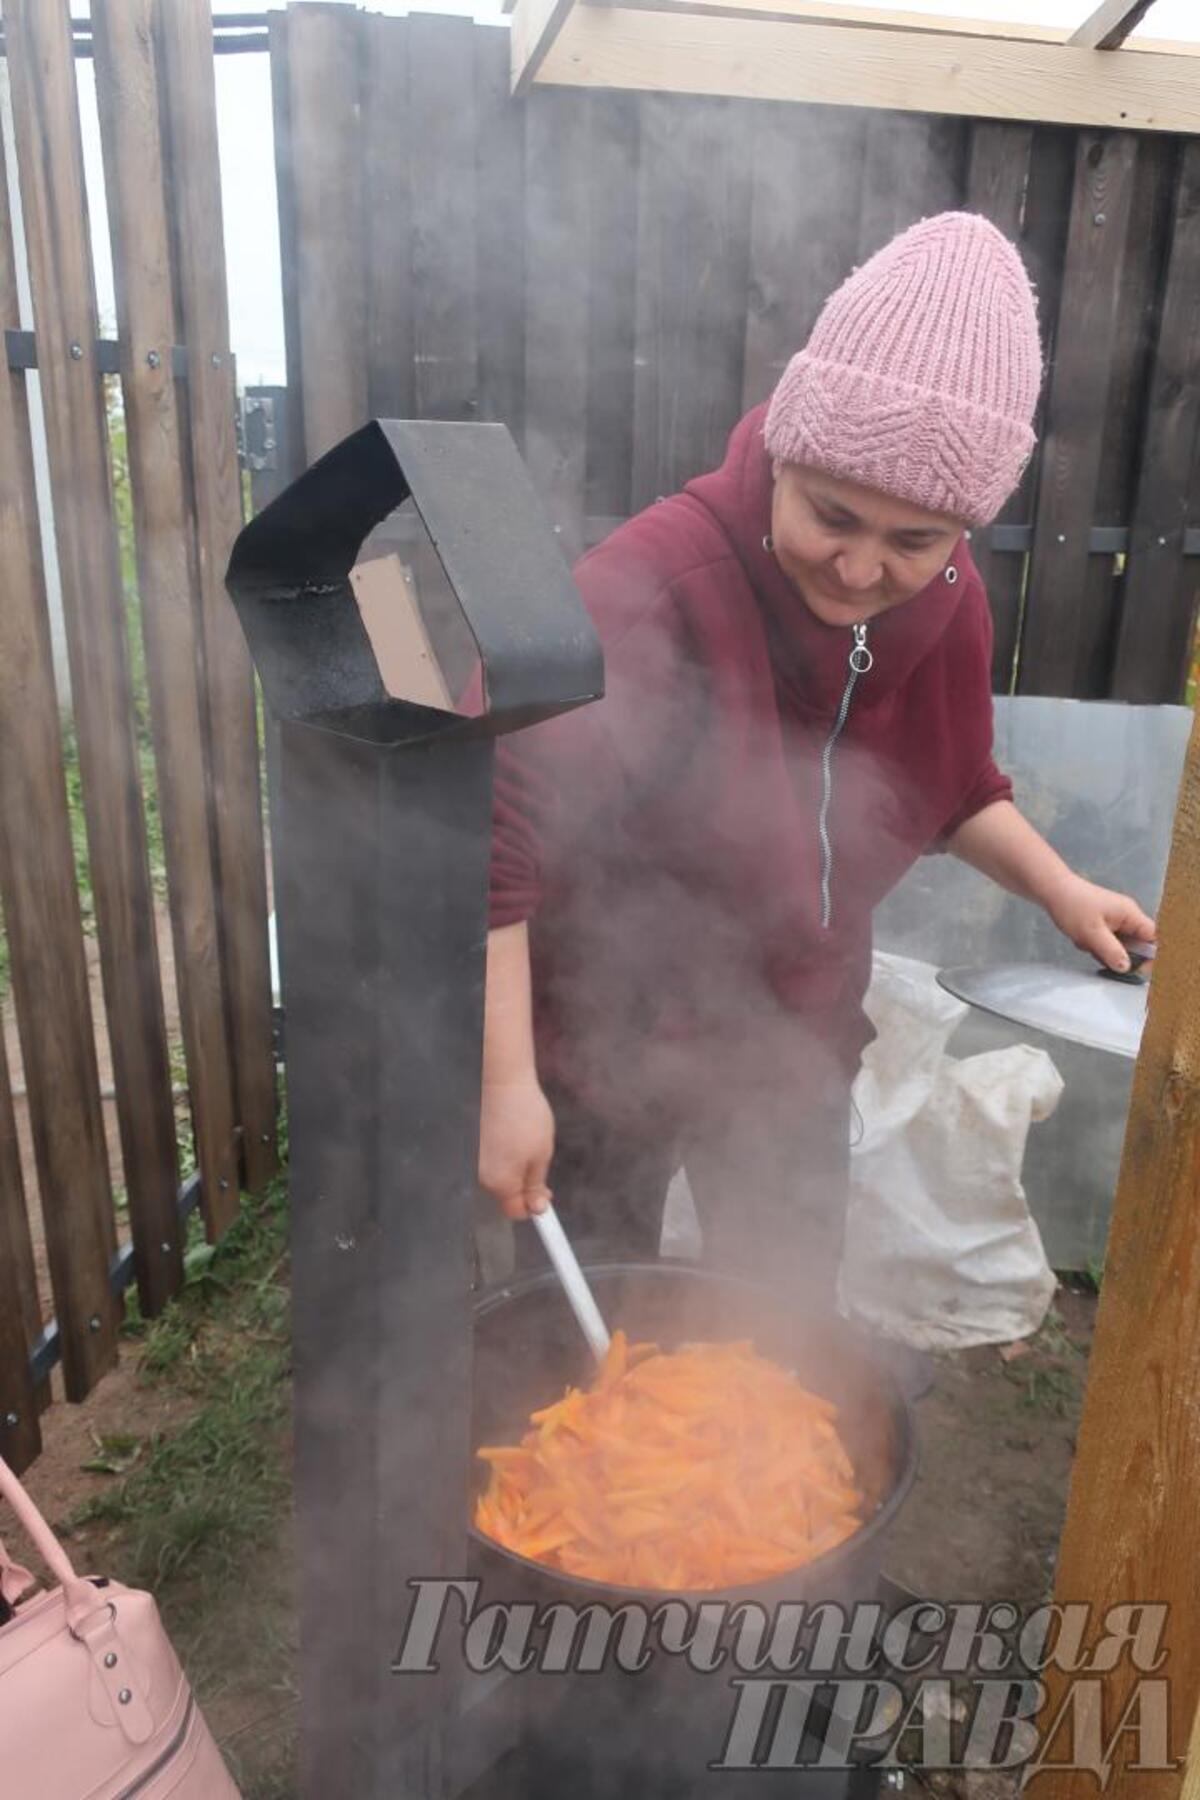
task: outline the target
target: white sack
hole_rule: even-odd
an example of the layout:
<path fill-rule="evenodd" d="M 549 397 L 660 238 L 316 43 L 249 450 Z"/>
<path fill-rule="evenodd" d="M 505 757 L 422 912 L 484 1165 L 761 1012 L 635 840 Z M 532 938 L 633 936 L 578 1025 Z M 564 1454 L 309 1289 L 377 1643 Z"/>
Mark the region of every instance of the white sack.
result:
<path fill-rule="evenodd" d="M 851 1157 L 851 1194 L 841 1288 L 842 1307 L 879 1331 L 925 1350 L 1009 1341 L 1031 1335 L 1044 1320 L 1056 1283 L 1019 1179 L 1029 1126 L 1051 1114 L 1062 1092 L 1062 1080 L 1047 1053 L 1024 1045 L 957 1060 L 946 1055 L 945 1045 L 967 1008 L 938 987 L 932 965 L 877 952 L 866 1008 L 879 1036 L 868 1049 L 853 1093 L 864 1129 Z"/>

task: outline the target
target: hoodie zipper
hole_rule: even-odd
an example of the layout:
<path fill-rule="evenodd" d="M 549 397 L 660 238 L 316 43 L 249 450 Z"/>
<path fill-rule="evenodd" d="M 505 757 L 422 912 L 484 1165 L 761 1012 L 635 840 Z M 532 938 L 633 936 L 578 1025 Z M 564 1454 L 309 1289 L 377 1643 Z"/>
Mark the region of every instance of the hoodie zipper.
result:
<path fill-rule="evenodd" d="M 821 761 L 822 777 L 822 795 L 818 824 L 821 849 L 821 928 L 829 929 L 832 916 L 833 849 L 829 828 L 829 816 L 832 798 L 834 750 L 846 724 L 854 690 L 861 676 L 869 672 L 873 665 L 874 657 L 867 643 L 867 625 L 863 623 L 853 626 L 854 641 L 849 654 L 849 670 L 835 722 L 824 744 Z"/>

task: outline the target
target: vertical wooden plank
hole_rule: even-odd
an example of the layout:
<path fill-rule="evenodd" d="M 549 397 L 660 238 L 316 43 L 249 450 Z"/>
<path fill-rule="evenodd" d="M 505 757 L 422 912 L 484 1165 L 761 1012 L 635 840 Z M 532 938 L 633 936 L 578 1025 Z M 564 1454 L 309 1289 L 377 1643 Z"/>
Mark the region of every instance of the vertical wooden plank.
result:
<path fill-rule="evenodd" d="M 66 1116 L 50 1118 L 50 1130 L 66 1124 L 63 1148 L 74 1155 L 83 1141 L 91 1145 L 92 1165 L 75 1164 L 85 1195 L 98 1195 L 103 1217 L 112 1218 L 79 907 L 63 787 L 57 706 L 46 618 L 25 378 L 6 369 L 0 379 L 0 565 L 7 571 L 4 603 L 0 610 L 0 903 L 14 910 L 20 923 L 6 927 L 10 952 L 23 957 L 13 980 L 26 996 L 32 1030 L 45 1013 L 44 1001 L 57 1006 L 61 1043 L 75 1043 L 62 1085 L 47 1083 L 42 1057 L 25 1073 L 39 1178 L 46 1192 L 48 1171 L 39 1124 L 57 1104 Z M 32 1386 L 27 1354 L 43 1323 L 5 1043 L 0 1030 L 0 1453 L 19 1473 L 41 1450 L 37 1416 L 51 1401 L 48 1381 Z M 19 325 L 19 312 L 4 144 L 0 141 L 0 329 Z M 51 955 L 63 954 L 65 982 L 54 996 L 38 995 L 33 986 L 43 960 L 27 968 L 23 956 L 32 953 L 31 929 L 47 933 Z M 7 825 L 32 816 L 46 860 L 30 867 Z M 21 877 L 31 877 L 39 904 L 31 906 L 31 888 Z M 107 1246 L 107 1230 L 95 1240 L 102 1254 Z M 37 1045 L 48 1045 L 44 1030 Z"/>
<path fill-rule="evenodd" d="M 475 102 L 474 27 L 469 19 L 416 14 L 409 19 L 411 129 L 420 148 L 419 172 L 413 186 L 413 329 L 415 352 L 416 416 L 460 421 L 478 415 L 476 298 Z"/>
<path fill-rule="evenodd" d="M 1196 718 L 1187 754 L 1159 923 L 1161 945 L 1134 1082 L 1089 1371 L 1055 1583 L 1055 1602 L 1082 1605 L 1090 1617 L 1089 1647 L 1105 1634 L 1111 1607 L 1162 1606 L 1165 1617 L 1153 1667 L 1170 1684 L 1171 1757 L 1183 1760 L 1200 1696 L 1200 1506 L 1200 1261 L 1196 1241 L 1196 1199 L 1200 1189 L 1200 717 Z M 1100 1699 L 1110 1768 L 1105 1791 L 1142 1800 L 1175 1800 L 1185 1780 L 1179 1763 L 1160 1769 L 1138 1765 L 1139 1733 L 1116 1729 L 1141 1670 L 1126 1653 L 1104 1677 Z M 1091 1769 L 1059 1767 L 1035 1778 L 1027 1791 L 1056 1800 L 1082 1800 L 1098 1791 Z M 1043 1730 L 1048 1730 L 1069 1678 L 1051 1663 Z M 1058 1755 L 1069 1757 L 1070 1732 L 1059 1735 Z"/>
<path fill-rule="evenodd" d="M 509 33 L 481 25 L 475 29 L 476 113 L 476 325 L 478 345 L 478 417 L 505 423 L 520 445 L 524 435 L 525 345 L 525 242 L 524 105 L 514 100 L 509 90 Z"/>
<path fill-rule="evenodd" d="M 254 682 L 245 640 L 223 585 L 228 558 L 243 519 L 241 475 L 237 457 L 235 372 L 229 342 L 211 21 L 208 0 L 157 0 L 155 19 L 160 97 L 164 99 L 164 148 L 168 153 L 168 212 L 176 222 L 178 313 L 187 350 L 188 442 L 190 453 L 210 779 L 229 1040 L 233 1049 L 235 1110 L 241 1137 L 246 1186 L 260 1192 L 277 1168 L 277 1101 L 272 1027 L 266 875 Z"/>
<path fill-rule="evenodd" d="M 29 1210 L 32 1199 L 25 1186 L 6 1044 L 0 1031 L 0 1191 L 0 1210 L 5 1210 L 7 1222 L 0 1230 L 0 1264 L 5 1264 L 4 1279 L 15 1283 L 18 1295 L 17 1316 L 24 1330 L 26 1346 L 32 1346 L 45 1321 L 39 1291 Z M 34 1391 L 39 1412 L 46 1410 L 51 1401 L 49 1381 L 44 1379 Z"/>
<path fill-rule="evenodd" d="M 639 103 L 634 94 L 596 93 L 589 97 L 591 227 L 588 248 L 588 317 L 586 431 L 584 511 L 588 517 L 625 517 L 632 511 L 634 368 L 636 337 L 637 195 Z"/>
<path fill-rule="evenodd" d="M 1183 533 L 1200 493 L 1200 325 L 1200 140 L 1183 144 L 1172 219 L 1172 237 L 1151 380 L 1143 453 L 1132 519 L 1128 569 L 1111 686 L 1113 698 L 1142 702 L 1174 702 L 1183 696 L 1195 623 L 1200 574 L 1195 562 L 1183 558 Z"/>
<path fill-rule="evenodd" d="M 756 105 L 738 109 L 755 139 L 743 402 L 747 410 L 768 398 L 792 355 L 804 347 L 826 298 L 843 282 L 856 260 L 867 129 L 866 116 L 848 110 L 779 105 Z"/>
<path fill-rule="evenodd" d="M 971 126 L 965 197 L 966 209 L 983 214 L 1014 243 L 1020 244 L 1024 224 L 1034 138 L 1032 125 L 979 122 Z M 1008 692 L 1011 682 L 1019 635 L 1021 600 L 1024 583 L 1025 557 L 991 550 L 986 530 L 973 533 L 972 551 L 988 592 L 994 627 L 993 691 Z M 1028 488 L 1024 485 L 999 514 L 999 523 L 1022 522 L 1028 515 Z"/>
<path fill-rule="evenodd" d="M 363 424 L 369 416 L 367 358 L 367 288 L 364 250 L 360 64 L 362 19 L 356 10 L 340 4 L 308 4 L 289 7 L 287 34 L 288 100 L 298 356 L 306 462 L 311 462 Z"/>
<path fill-rule="evenodd" d="M 731 101 L 652 96 L 644 101 L 639 208 L 638 320 L 635 407 L 634 506 L 675 490 L 722 459 L 727 435 L 741 412 L 749 254 L 752 143 L 749 134 L 736 128 L 738 110 Z"/>
<path fill-rule="evenodd" d="M 1074 695 L 1079 678 L 1091 524 L 1097 488 L 1109 394 L 1109 376 L 1117 342 L 1120 313 L 1119 276 L 1128 242 L 1136 167 L 1136 139 L 1130 134 L 1079 133 L 1067 254 L 1060 306 L 1062 320 L 1049 387 L 1046 432 L 1038 487 L 1036 543 L 1031 561 L 1018 686 L 1022 693 Z"/>
<path fill-rule="evenodd" d="M 40 1453 L 39 1400 L 30 1374 L 28 1354 L 39 1324 L 36 1294 L 36 1279 L 4 1037 L 0 1031 L 0 1456 L 20 1473 Z"/>
<path fill-rule="evenodd" d="M 178 1175 L 172 1095 L 137 749 L 101 380 L 96 365 L 97 319 L 87 227 L 80 130 L 68 10 L 56 0 L 7 0 L 5 26 L 51 479 L 57 496 L 55 523 L 103 980 L 126 1185 L 132 1215 L 156 1218 L 177 1193 Z"/>
<path fill-rule="evenodd" d="M 1144 427 L 1153 349 L 1169 239 L 1169 207 L 1178 157 L 1178 144 L 1164 136 L 1145 134 L 1137 138 L 1130 230 L 1124 263 L 1119 275 L 1120 299 L 1092 520 L 1096 526 L 1127 526 L 1132 514 Z M 1125 586 L 1115 554 L 1093 552 L 1089 559 L 1081 624 L 1076 690 L 1079 698 L 1098 699 L 1108 697 Z"/>
<path fill-rule="evenodd" d="M 1021 250 L 1034 282 L 1045 369 L 1034 422 L 1037 440 L 1034 453 L 1004 517 L 1020 524 L 1034 524 L 1041 471 L 1049 376 L 1055 358 L 1068 233 L 1075 176 L 1076 132 L 1054 127 L 1035 127 L 1025 202 Z M 1014 654 L 1009 662 L 993 665 L 1000 691 L 1014 693 L 1018 683 L 1031 554 L 1015 557 L 1020 603 Z"/>
<path fill-rule="evenodd" d="M 273 133 L 281 264 L 281 282 L 285 343 L 285 374 L 291 429 L 288 467 L 283 471 L 288 480 L 297 478 L 305 466 L 299 306 L 299 266 L 294 157 L 291 116 L 291 87 L 288 13 L 274 9 L 267 14 L 271 85 Z"/>
<path fill-rule="evenodd" d="M 414 408 L 414 371 L 412 299 L 412 182 L 415 148 L 411 134 L 408 55 L 409 27 L 407 19 L 368 14 L 362 21 L 362 129 L 359 149 L 364 163 L 364 234 L 368 249 L 367 308 L 367 412 L 374 417 L 411 418 Z"/>
<path fill-rule="evenodd" d="M 577 94 L 548 88 L 534 90 L 525 103 L 526 188 L 525 457 L 541 498 L 568 555 L 573 558 L 582 547 L 587 395 L 586 347 L 588 311 L 587 194 L 587 113 Z"/>
<path fill-rule="evenodd" d="M 0 373 L 0 566 L 4 571 L 3 603 L 0 607 L 0 880 L 51 1279 L 62 1335 L 64 1377 L 68 1398 L 82 1399 L 116 1356 L 117 1309 L 106 1278 L 112 1239 L 112 1205 L 80 909 L 64 781 L 58 709 L 45 604 L 24 376 Z M 3 148 L 0 144 L 0 325 L 17 327 L 19 316 Z M 0 1259 L 14 1259 L 25 1297 L 24 1331 L 29 1335 L 39 1322 L 30 1284 L 32 1256 L 22 1246 L 10 1212 L 9 1243 L 0 1245 Z M 20 1171 L 9 1164 L 6 1180 L 10 1208 Z M 102 1322 L 98 1333 L 88 1327 L 94 1316 Z"/>
<path fill-rule="evenodd" d="M 921 218 L 961 206 L 965 180 L 966 128 L 962 120 L 874 111 L 869 119 L 859 240 L 859 261 L 866 260 L 895 236 Z"/>
<path fill-rule="evenodd" d="M 142 619 L 182 1029 L 205 1215 L 211 1236 L 220 1236 L 236 1213 L 238 1185 L 230 1048 L 227 1036 L 198 672 L 202 664 L 189 553 L 192 524 L 185 484 L 184 443 L 171 357 L 175 323 L 160 125 L 160 102 L 152 38 L 154 0 L 97 0 L 92 15 L 97 92 L 109 209 Z M 153 1217 L 131 1214 L 140 1290 L 154 1312 L 182 1282 L 182 1241 L 174 1195 L 163 1194 Z"/>

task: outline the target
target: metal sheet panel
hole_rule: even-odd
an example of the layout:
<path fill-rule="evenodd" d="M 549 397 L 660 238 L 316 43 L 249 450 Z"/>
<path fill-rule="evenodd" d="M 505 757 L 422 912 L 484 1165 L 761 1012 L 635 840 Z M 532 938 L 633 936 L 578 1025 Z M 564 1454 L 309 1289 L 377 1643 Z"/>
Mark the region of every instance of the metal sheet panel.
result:
<path fill-rule="evenodd" d="M 1105 885 L 1132 893 L 1153 912 L 1160 896 L 1191 715 L 1189 709 L 1031 697 L 996 700 L 996 759 L 1014 779 L 1017 803 L 1074 868 Z M 973 1012 L 956 1034 L 951 1047 L 956 1056 L 1028 1041 L 1049 1051 L 1063 1075 L 1067 1089 L 1055 1115 L 1031 1134 L 1024 1175 L 1032 1206 L 1055 1268 L 1083 1268 L 1102 1259 L 1130 1095 L 1132 1063 Z M 926 960 L 940 967 L 1041 961 L 1088 967 L 1041 911 L 1003 892 L 950 856 L 924 857 L 876 914 L 876 943 L 880 949 Z"/>

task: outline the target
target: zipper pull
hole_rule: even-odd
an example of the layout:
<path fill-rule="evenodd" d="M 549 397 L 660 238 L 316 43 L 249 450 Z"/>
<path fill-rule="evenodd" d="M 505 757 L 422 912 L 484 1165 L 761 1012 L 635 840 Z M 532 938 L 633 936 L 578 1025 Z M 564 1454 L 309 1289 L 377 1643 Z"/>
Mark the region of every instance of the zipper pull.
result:
<path fill-rule="evenodd" d="M 874 656 L 867 643 L 868 627 L 866 623 L 853 625 L 854 643 L 849 655 L 849 666 L 854 675 L 864 675 L 870 671 L 874 662 Z"/>

